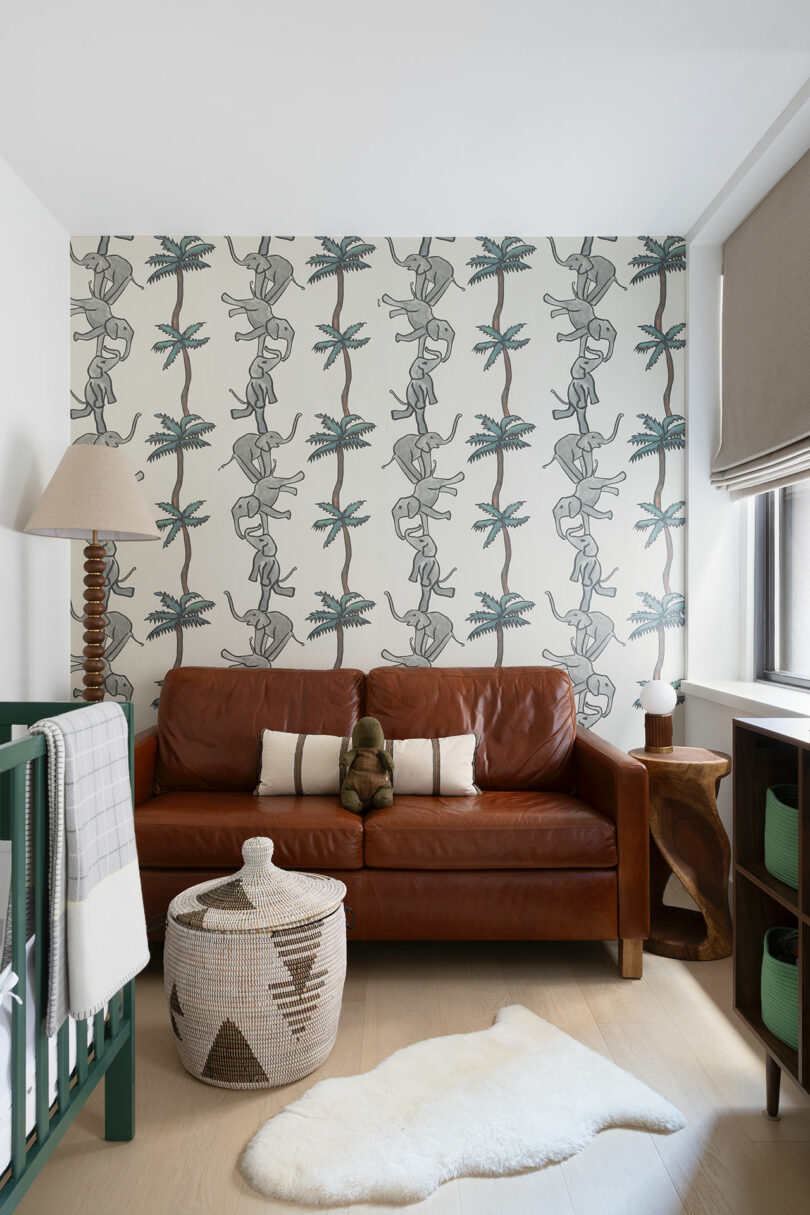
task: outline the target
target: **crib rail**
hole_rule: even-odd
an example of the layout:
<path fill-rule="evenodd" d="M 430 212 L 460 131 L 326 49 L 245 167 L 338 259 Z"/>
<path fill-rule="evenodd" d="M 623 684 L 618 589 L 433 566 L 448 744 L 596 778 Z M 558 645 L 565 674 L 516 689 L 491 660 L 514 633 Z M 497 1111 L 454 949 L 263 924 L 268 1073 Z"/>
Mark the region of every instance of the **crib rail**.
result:
<path fill-rule="evenodd" d="M 11 1050 L 11 1162 L 0 1180 L 0 1215 L 13 1211 L 100 1080 L 105 1079 L 105 1139 L 126 1141 L 134 1136 L 134 980 L 127 983 L 110 1001 L 107 1019 L 101 1012 L 93 1018 L 93 1041 L 90 1045 L 87 1021 L 76 1022 L 76 1064 L 71 1074 L 69 1025 L 65 1023 L 57 1034 L 56 1101 L 52 1107 L 49 1101 L 49 1045 L 45 1030 L 47 988 L 48 890 L 48 839 L 46 745 L 43 737 L 35 734 L 12 742 L 12 726 L 29 726 L 42 717 L 53 716 L 82 707 L 81 701 L 48 703 L 0 703 L 0 839 L 11 841 L 11 967 L 19 979 L 14 991 L 22 1003 L 12 1003 Z M 28 1018 L 26 980 L 27 895 L 26 890 L 26 767 L 29 763 L 32 800 L 31 883 L 35 945 L 34 1006 L 35 1130 L 29 1134 L 26 1125 L 26 1024 Z M 121 705 L 128 722 L 131 779 L 133 770 L 133 706 L 127 703 Z"/>

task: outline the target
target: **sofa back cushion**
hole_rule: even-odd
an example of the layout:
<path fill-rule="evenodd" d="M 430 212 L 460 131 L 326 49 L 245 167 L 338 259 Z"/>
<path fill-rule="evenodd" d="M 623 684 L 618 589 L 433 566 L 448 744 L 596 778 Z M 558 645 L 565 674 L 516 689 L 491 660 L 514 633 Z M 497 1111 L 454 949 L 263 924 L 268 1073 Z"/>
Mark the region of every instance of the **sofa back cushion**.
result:
<path fill-rule="evenodd" d="M 158 720 L 158 753 L 156 769 L 156 790 L 160 793 L 180 791 L 253 791 L 257 781 L 262 729 L 319 734 L 348 735 L 362 712 L 365 674 L 357 670 L 244 669 L 188 667 L 169 670 L 162 686 Z"/>
<path fill-rule="evenodd" d="M 476 760 L 476 781 L 483 790 L 544 790 L 569 793 L 574 790 L 574 749 L 576 718 L 572 687 L 567 672 L 547 667 L 460 668 L 411 668 L 389 667 L 370 670 L 366 683 L 366 713 L 379 719 L 386 737 L 438 737 L 475 732 L 480 740 Z"/>

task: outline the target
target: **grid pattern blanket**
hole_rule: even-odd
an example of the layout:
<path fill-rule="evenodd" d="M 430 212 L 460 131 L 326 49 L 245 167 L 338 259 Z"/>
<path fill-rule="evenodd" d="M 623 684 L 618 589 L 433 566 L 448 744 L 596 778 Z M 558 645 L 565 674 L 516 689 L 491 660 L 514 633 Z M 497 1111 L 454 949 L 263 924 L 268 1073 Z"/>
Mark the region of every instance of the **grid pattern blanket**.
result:
<path fill-rule="evenodd" d="M 34 723 L 30 731 L 43 734 L 47 745 L 50 883 L 50 934 L 47 1033 L 55 1034 L 69 1012 L 74 1019 L 84 1019 L 101 1010 L 117 990 L 146 966 L 149 955 L 136 849 L 128 757 L 127 721 L 118 705 L 109 701 Z"/>

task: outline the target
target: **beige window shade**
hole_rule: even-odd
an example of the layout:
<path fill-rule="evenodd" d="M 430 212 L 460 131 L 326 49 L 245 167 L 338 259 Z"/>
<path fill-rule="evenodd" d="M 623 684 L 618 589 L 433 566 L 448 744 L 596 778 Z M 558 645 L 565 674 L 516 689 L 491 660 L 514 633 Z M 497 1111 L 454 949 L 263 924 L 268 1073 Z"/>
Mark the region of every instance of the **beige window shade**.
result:
<path fill-rule="evenodd" d="M 725 243 L 723 265 L 722 378 L 721 446 L 712 464 L 711 482 L 728 489 L 735 498 L 755 494 L 810 477 L 810 152 L 791 169 Z"/>

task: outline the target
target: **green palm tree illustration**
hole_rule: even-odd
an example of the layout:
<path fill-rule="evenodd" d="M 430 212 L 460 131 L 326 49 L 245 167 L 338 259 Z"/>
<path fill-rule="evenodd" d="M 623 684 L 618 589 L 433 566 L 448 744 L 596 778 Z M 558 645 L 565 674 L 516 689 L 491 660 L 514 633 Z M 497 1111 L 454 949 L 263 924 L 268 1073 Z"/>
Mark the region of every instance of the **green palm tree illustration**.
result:
<path fill-rule="evenodd" d="M 315 625 L 308 635 L 309 640 L 334 631 L 337 635 L 337 653 L 333 669 L 342 667 L 344 644 L 344 631 L 348 628 L 362 627 L 370 623 L 362 614 L 375 606 L 374 601 L 365 599 L 356 592 L 345 592 L 338 598 L 324 591 L 317 592 L 324 607 L 308 614 L 306 619 Z"/>
<path fill-rule="evenodd" d="M 355 517 L 355 513 L 364 503 L 364 499 L 349 504 L 344 508 L 335 507 L 330 503 L 320 501 L 317 505 L 327 512 L 327 517 L 315 521 L 312 526 L 317 531 L 323 531 L 328 529 L 328 534 L 324 542 L 324 549 L 330 545 L 342 529 L 360 526 L 368 521 L 369 515 Z"/>
<path fill-rule="evenodd" d="M 686 520 L 678 515 L 678 511 L 685 505 L 685 501 L 679 501 L 664 510 L 651 503 L 640 503 L 641 508 L 648 512 L 652 518 L 639 520 L 634 526 L 634 530 L 641 531 L 651 529 L 645 543 L 644 547 L 648 549 L 665 529 L 684 526 Z"/>
<path fill-rule="evenodd" d="M 174 361 L 179 353 L 201 347 L 209 341 L 209 337 L 197 338 L 193 336 L 202 326 L 205 322 L 195 322 L 187 327 L 182 333 L 175 329 L 172 325 L 158 324 L 157 328 L 168 335 L 168 338 L 154 343 L 151 349 L 157 353 L 169 352 L 163 364 L 163 370 L 167 369 Z"/>
<path fill-rule="evenodd" d="M 627 618 L 636 625 L 628 639 L 633 640 L 644 635 L 655 632 L 658 636 L 658 655 L 652 679 L 660 679 L 665 653 L 665 630 L 685 626 L 685 603 L 684 596 L 677 592 L 667 592 L 660 599 L 648 592 L 636 592 L 644 604 L 645 609 L 634 612 Z"/>
<path fill-rule="evenodd" d="M 647 414 L 636 415 L 643 423 L 647 433 L 639 432 L 629 437 L 628 442 L 639 448 L 630 455 L 631 464 L 648 455 L 660 455 L 665 451 L 685 449 L 685 419 L 680 415 L 673 414 L 666 416 L 660 421 Z"/>
<path fill-rule="evenodd" d="M 202 419 L 200 415 L 192 414 L 184 415 L 179 421 L 161 413 L 154 416 L 160 420 L 166 433 L 155 432 L 146 438 L 147 443 L 155 446 L 156 450 L 152 451 L 146 459 L 150 463 L 166 455 L 211 446 L 202 436 L 214 430 L 215 425 Z"/>
<path fill-rule="evenodd" d="M 351 353 L 366 345 L 370 338 L 356 336 L 366 323 L 358 322 L 341 329 L 341 316 L 344 299 L 346 274 L 371 268 L 367 259 L 376 247 L 357 236 L 344 236 L 340 241 L 327 236 L 320 236 L 322 252 L 310 256 L 307 264 L 314 268 L 309 280 L 310 285 L 334 276 L 337 283 L 336 300 L 330 324 L 317 325 L 326 338 L 314 343 L 313 351 L 326 355 L 325 371 L 343 354 L 344 380 L 341 396 L 342 418 L 338 421 L 324 413 L 317 415 L 325 433 L 310 435 L 307 441 L 317 448 L 308 456 L 311 462 L 329 454 L 336 457 L 337 468 L 331 503 L 320 503 L 327 515 L 312 526 L 328 533 L 323 547 L 328 547 L 340 531 L 344 544 L 344 558 L 341 574 L 342 596 L 340 600 L 327 599 L 326 592 L 320 592 L 326 615 L 317 612 L 307 617 L 316 624 L 313 636 L 334 630 L 337 634 L 337 654 L 335 666 L 340 668 L 343 658 L 343 638 L 345 628 L 367 623 L 361 613 L 374 605 L 372 601 L 363 599 L 349 588 L 349 575 L 352 558 L 350 529 L 366 522 L 368 517 L 354 514 L 363 501 L 352 502 L 344 509 L 339 501 L 344 478 L 346 452 L 369 446 L 363 436 L 375 427 L 349 411 L 349 396 L 352 379 Z"/>
<path fill-rule="evenodd" d="M 650 355 L 644 370 L 650 370 L 664 352 L 683 349 L 686 345 L 685 340 L 680 339 L 676 336 L 685 329 L 685 322 L 681 322 L 669 328 L 666 333 L 662 333 L 654 326 L 642 324 L 638 327 L 650 336 L 650 340 L 638 343 L 635 347 L 635 352 Z"/>
<path fill-rule="evenodd" d="M 375 424 L 366 421 L 354 414 L 345 415 L 338 420 L 324 413 L 314 415 L 321 421 L 325 433 L 316 433 L 309 436 L 306 441 L 317 446 L 307 458 L 310 463 L 325 456 L 349 450 L 356 450 L 371 445 L 361 436 L 375 430 Z"/>
<path fill-rule="evenodd" d="M 667 274 L 681 272 L 686 270 L 686 246 L 682 237 L 668 236 L 660 243 L 648 235 L 640 238 L 647 252 L 634 256 L 629 263 L 638 268 L 630 280 L 631 286 L 656 276 L 659 282 L 659 299 L 652 327 L 640 326 L 645 332 L 654 334 L 654 345 L 661 339 L 667 367 L 667 380 L 664 392 L 664 410 L 667 415 L 671 414 L 670 401 L 674 376 L 673 349 L 682 349 L 685 343 L 671 345 L 667 340 L 668 335 L 663 328 L 663 316 L 667 298 Z M 675 340 L 685 326 L 675 326 Z M 642 343 L 636 348 L 643 354 L 647 351 L 640 349 L 647 344 Z"/>
<path fill-rule="evenodd" d="M 515 335 L 524 327 L 525 323 L 519 323 L 509 327 L 501 334 L 491 325 L 479 325 L 477 329 L 488 336 L 490 340 L 477 343 L 472 350 L 477 353 L 489 353 L 484 365 L 485 371 L 492 367 L 500 355 L 505 355 L 505 351 L 512 351 L 525 346 L 529 343 L 529 338 L 516 339 Z"/>
<path fill-rule="evenodd" d="M 162 547 L 166 549 L 181 530 L 200 526 L 209 520 L 209 516 L 197 516 L 196 512 L 203 504 L 203 500 L 198 500 L 181 509 L 168 502 L 157 502 L 158 506 L 165 511 L 168 517 L 156 520 L 157 527 L 162 530 L 168 529 L 164 537 Z"/>
<path fill-rule="evenodd" d="M 164 355 L 163 370 L 168 370 L 179 356 L 182 360 L 184 375 L 180 393 L 181 419 L 177 422 L 166 414 L 157 414 L 166 434 L 153 434 L 147 441 L 156 449 L 148 456 L 151 461 L 173 453 L 176 460 L 176 474 L 170 500 L 159 504 L 167 515 L 157 523 L 165 533 L 163 546 L 167 547 L 179 533 L 183 538 L 183 561 L 180 573 L 181 598 L 170 603 L 181 605 L 175 623 L 154 629 L 148 636 L 156 637 L 174 629 L 177 645 L 175 666 L 181 665 L 183 650 L 183 628 L 207 622 L 192 614 L 206 609 L 199 605 L 210 603 L 188 588 L 192 552 L 190 530 L 208 521 L 208 516 L 200 516 L 196 513 L 203 504 L 202 500 L 185 507 L 181 506 L 180 497 L 183 485 L 185 452 L 209 445 L 202 437 L 215 427 L 189 411 L 188 399 L 192 380 L 191 351 L 206 345 L 209 339 L 197 336 L 204 322 L 195 322 L 183 328 L 180 318 L 184 300 L 186 274 L 211 268 L 205 259 L 216 247 L 191 234 L 176 238 L 165 235 L 157 237 L 161 251 L 147 257 L 147 265 L 154 267 L 146 282 L 152 285 L 168 278 L 175 278 L 175 299 L 170 323 L 155 326 L 166 336 L 153 345 L 153 352 Z M 187 607 L 196 623 L 186 625 L 183 613 Z M 176 608 L 164 605 L 167 612 Z M 196 610 L 190 606 L 197 600 Z"/>
<path fill-rule="evenodd" d="M 516 415 L 507 415 L 499 422 L 485 414 L 476 414 L 476 418 L 482 423 L 482 430 L 467 439 L 467 443 L 476 446 L 477 449 L 468 456 L 468 461 L 473 462 L 485 456 L 526 448 L 530 446 L 521 436 L 533 432 L 536 425 L 524 421 Z"/>
<path fill-rule="evenodd" d="M 468 641 L 495 631 L 497 637 L 497 649 L 495 665 L 500 666 L 503 660 L 503 634 L 506 629 L 528 626 L 529 622 L 522 615 L 535 607 L 534 602 L 521 598 L 517 593 L 507 592 L 498 599 L 485 592 L 476 592 L 476 596 L 482 601 L 483 608 L 469 614 L 466 619 L 475 626 L 468 635 Z"/>
<path fill-rule="evenodd" d="M 478 327 L 484 332 L 501 338 L 501 317 L 504 300 L 504 282 L 506 274 L 520 272 L 530 269 L 524 259 L 537 251 L 535 247 L 514 236 L 505 237 L 500 244 L 488 237 L 482 236 L 477 238 L 486 252 L 469 258 L 468 265 L 474 269 L 469 279 L 470 284 L 479 283 L 494 276 L 497 281 L 497 297 L 491 325 L 487 327 Z M 503 415 L 509 415 L 508 400 L 512 376 L 510 347 L 505 343 L 494 356 L 490 355 L 485 366 L 485 371 L 497 357 L 497 353 L 502 353 L 505 370 L 505 381 L 501 399 Z M 517 345 L 525 347 L 529 339 L 521 339 Z M 512 337 L 516 330 L 512 327 Z"/>
<path fill-rule="evenodd" d="M 488 534 L 484 542 L 483 548 L 488 547 L 504 529 L 518 527 L 528 522 L 529 516 L 515 517 L 515 513 L 525 502 L 521 500 L 508 506 L 502 511 L 496 508 L 489 503 L 477 503 L 478 507 L 485 512 L 486 517 L 476 521 L 472 524 L 472 529 L 480 532 L 488 530 Z"/>
<path fill-rule="evenodd" d="M 350 325 L 343 334 L 331 325 L 327 324 L 320 324 L 316 327 L 327 335 L 327 339 L 315 343 L 312 348 L 314 352 L 323 353 L 329 352 L 324 365 L 324 370 L 328 369 L 334 362 L 341 352 L 360 348 L 369 342 L 368 336 L 358 340 L 355 335 L 365 325 L 365 321 Z"/>
<path fill-rule="evenodd" d="M 195 592 L 185 592 L 177 599 L 166 591 L 154 592 L 162 605 L 162 610 L 154 610 L 147 615 L 146 619 L 155 626 L 147 635 L 148 641 L 171 632 L 175 633 L 177 641 L 177 656 L 173 666 L 177 667 L 182 664 L 183 650 L 183 633 L 186 629 L 202 627 L 211 622 L 203 618 L 203 614 L 216 606 L 212 601 L 204 599 Z"/>

